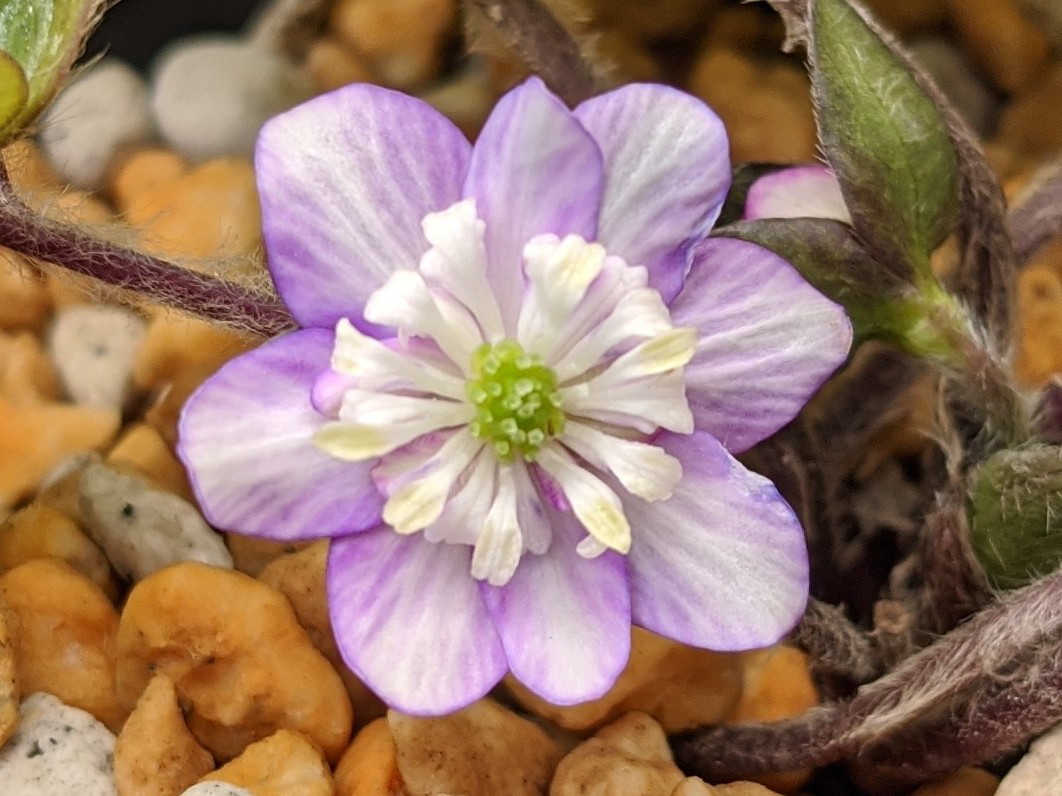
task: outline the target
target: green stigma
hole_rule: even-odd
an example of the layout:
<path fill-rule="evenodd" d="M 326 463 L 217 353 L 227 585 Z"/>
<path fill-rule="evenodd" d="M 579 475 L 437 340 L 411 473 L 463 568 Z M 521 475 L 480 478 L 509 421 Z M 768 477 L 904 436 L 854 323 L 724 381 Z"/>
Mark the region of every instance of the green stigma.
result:
<path fill-rule="evenodd" d="M 565 420 L 555 374 L 537 355 L 529 354 L 515 341 L 506 340 L 495 344 L 484 344 L 473 354 L 471 366 L 473 374 L 467 385 L 468 398 L 476 408 L 476 416 L 469 426 L 472 435 L 491 444 L 500 462 L 511 463 L 518 455 L 527 460 L 533 460 L 541 446 L 550 438 L 563 430 Z"/>

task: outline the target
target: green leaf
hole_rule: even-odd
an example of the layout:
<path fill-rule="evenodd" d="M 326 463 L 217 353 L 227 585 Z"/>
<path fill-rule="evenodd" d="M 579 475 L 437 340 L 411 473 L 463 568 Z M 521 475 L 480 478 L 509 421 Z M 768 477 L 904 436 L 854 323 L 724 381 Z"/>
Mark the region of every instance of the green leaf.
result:
<path fill-rule="evenodd" d="M 102 0 L 0 0 L 0 144 L 11 139 L 39 114 L 61 86 L 80 50 L 83 39 L 102 4 Z"/>
<path fill-rule="evenodd" d="M 927 317 L 929 308 L 922 293 L 913 289 L 896 269 L 882 265 L 872 257 L 847 224 L 832 219 L 812 218 L 777 218 L 734 223 L 716 230 L 713 234 L 752 242 L 770 250 L 792 264 L 811 285 L 846 309 L 858 340 L 877 339 L 891 342 L 911 354 L 922 357 L 945 358 L 951 355 L 951 344 L 939 335 Z"/>
<path fill-rule="evenodd" d="M 929 254 L 953 229 L 958 205 L 958 178 L 956 157 L 941 113 L 919 86 L 905 64 L 894 54 L 866 19 L 846 0 L 810 0 L 808 16 L 808 50 L 821 144 L 838 178 L 857 233 L 878 259 L 905 263 L 923 283 L 934 280 L 929 267 Z"/>

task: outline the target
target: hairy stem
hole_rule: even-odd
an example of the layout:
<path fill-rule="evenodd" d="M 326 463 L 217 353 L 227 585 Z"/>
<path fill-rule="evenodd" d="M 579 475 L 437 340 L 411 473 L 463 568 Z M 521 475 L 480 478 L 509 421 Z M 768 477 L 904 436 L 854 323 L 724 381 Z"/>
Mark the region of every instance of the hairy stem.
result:
<path fill-rule="evenodd" d="M 573 106 L 599 93 L 601 87 L 590 66 L 584 58 L 576 41 L 539 0 L 469 0 L 472 6 L 480 10 L 491 21 L 510 49 L 555 92 L 569 105 Z"/>
<path fill-rule="evenodd" d="M 4 167 L 0 162 L 0 244 L 20 254 L 59 266 L 109 285 L 216 323 L 270 337 L 293 328 L 295 324 L 287 310 L 275 297 L 254 292 L 238 284 L 186 269 L 147 254 L 102 240 L 72 226 L 49 221 L 25 205 L 15 193 Z"/>
<path fill-rule="evenodd" d="M 1037 250 L 1052 238 L 1062 236 L 1062 160 L 1058 160 L 1041 170 L 1010 213 L 1008 221 L 1018 263 L 1027 262 Z"/>
<path fill-rule="evenodd" d="M 676 735 L 672 740 L 677 760 L 685 771 L 717 781 L 728 781 L 753 774 L 856 760 L 887 771 L 895 783 L 914 784 L 965 765 L 986 763 L 1026 743 L 1037 734 L 1062 721 L 1062 654 L 1058 653 L 1062 632 L 1062 573 L 1056 573 L 1024 588 L 1010 593 L 928 647 L 903 661 L 891 673 L 861 688 L 851 700 L 815 709 L 799 718 L 771 724 L 707 728 Z"/>
<path fill-rule="evenodd" d="M 812 671 L 819 680 L 826 682 L 835 694 L 847 685 L 849 692 L 853 687 L 871 681 L 882 674 L 884 670 L 883 662 L 871 638 L 848 619 L 841 609 L 811 597 L 804 617 L 792 635 L 792 641 L 808 654 Z"/>
<path fill-rule="evenodd" d="M 801 718 L 763 725 L 729 726 L 712 727 L 681 733 L 670 738 L 676 763 L 687 774 L 700 777 L 710 782 L 728 782 L 765 772 L 777 772 L 801 768 L 825 766 L 843 760 L 845 750 L 842 744 L 846 722 L 845 711 L 840 704 L 811 710 Z"/>

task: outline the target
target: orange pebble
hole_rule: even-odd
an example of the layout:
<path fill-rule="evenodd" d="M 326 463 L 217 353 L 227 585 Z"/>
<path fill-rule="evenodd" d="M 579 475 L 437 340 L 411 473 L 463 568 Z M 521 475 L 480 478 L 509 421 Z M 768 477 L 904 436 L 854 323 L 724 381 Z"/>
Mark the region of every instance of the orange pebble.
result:
<path fill-rule="evenodd" d="M 180 155 L 168 149 L 141 149 L 126 156 L 115 169 L 108 190 L 117 208 L 122 214 L 128 214 L 132 206 L 150 196 L 151 192 L 183 175 L 188 169 L 188 165 Z"/>
<path fill-rule="evenodd" d="M 397 764 L 395 743 L 386 719 L 379 718 L 365 726 L 356 736 L 339 761 L 334 774 L 336 796 L 401 796 L 405 791 Z"/>
<path fill-rule="evenodd" d="M 52 559 L 33 559 L 0 576 L 0 596 L 15 617 L 14 639 L 21 692 L 26 694 L 41 691 L 54 695 L 66 704 L 88 712 L 116 732 L 127 714 L 118 702 L 115 685 L 115 639 L 118 627 L 118 615 L 110 601 L 96 585 L 64 562 Z"/>
<path fill-rule="evenodd" d="M 793 647 L 781 645 L 749 653 L 746 657 L 745 682 L 742 694 L 737 704 L 727 719 L 727 723 L 734 724 L 774 721 L 799 715 L 819 704 L 820 698 L 811 676 L 806 655 Z M 812 772 L 803 769 L 750 778 L 773 790 L 784 792 L 794 791 L 807 781 Z"/>

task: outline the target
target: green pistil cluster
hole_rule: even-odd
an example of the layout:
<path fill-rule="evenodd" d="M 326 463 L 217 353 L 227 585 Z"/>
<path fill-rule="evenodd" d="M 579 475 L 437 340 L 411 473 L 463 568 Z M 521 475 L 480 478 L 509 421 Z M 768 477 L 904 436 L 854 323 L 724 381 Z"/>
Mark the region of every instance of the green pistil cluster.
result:
<path fill-rule="evenodd" d="M 552 370 L 543 364 L 537 355 L 529 354 L 516 342 L 507 340 L 494 344 L 484 344 L 474 354 L 472 360 L 472 376 L 467 385 L 467 396 L 477 409 L 476 417 L 470 424 L 470 431 L 477 437 L 491 444 L 498 458 L 504 462 L 512 462 L 518 454 L 526 460 L 533 460 L 541 446 L 550 438 L 563 430 L 564 420 L 556 376 Z"/>

